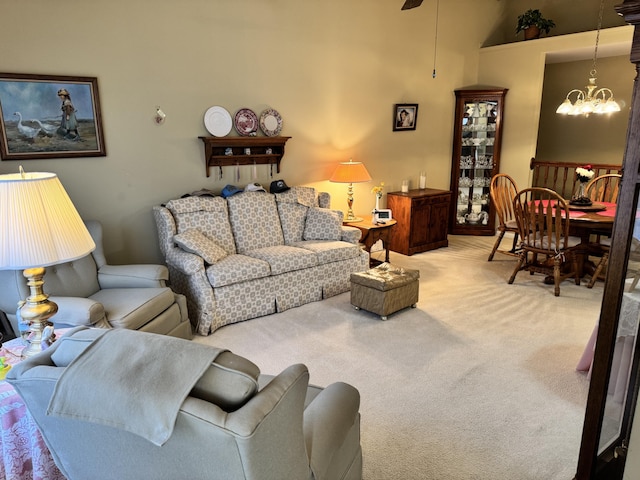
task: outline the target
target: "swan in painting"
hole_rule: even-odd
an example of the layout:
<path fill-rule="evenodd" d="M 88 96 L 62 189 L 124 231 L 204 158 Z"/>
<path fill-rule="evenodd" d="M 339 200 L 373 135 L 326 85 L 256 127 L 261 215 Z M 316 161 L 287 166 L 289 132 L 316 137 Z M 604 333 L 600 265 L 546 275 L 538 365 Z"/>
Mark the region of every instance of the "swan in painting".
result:
<path fill-rule="evenodd" d="M 45 134 L 49 136 L 53 136 L 57 131 L 58 127 L 49 123 L 45 123 L 43 124 L 40 120 L 36 119 L 32 119 L 31 122 L 36 123 L 37 123 Z"/>
<path fill-rule="evenodd" d="M 22 122 L 22 116 L 20 112 L 14 112 L 14 115 L 18 116 L 19 119 L 17 128 L 20 133 L 24 136 L 30 139 L 34 138 L 38 135 L 42 128 L 35 128 L 23 125 Z"/>

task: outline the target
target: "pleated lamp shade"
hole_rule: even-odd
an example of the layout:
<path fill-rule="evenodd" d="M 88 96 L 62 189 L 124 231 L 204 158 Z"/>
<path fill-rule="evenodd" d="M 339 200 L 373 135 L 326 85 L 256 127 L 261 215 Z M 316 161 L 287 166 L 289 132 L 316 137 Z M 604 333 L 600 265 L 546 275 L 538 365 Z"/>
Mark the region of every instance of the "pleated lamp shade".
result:
<path fill-rule="evenodd" d="M 346 222 L 357 222 L 363 219 L 354 215 L 352 207 L 354 198 L 353 197 L 353 183 L 366 182 L 371 180 L 371 177 L 363 163 L 359 162 L 353 162 L 350 158 L 349 162 L 341 162 L 336 168 L 329 180 L 330 182 L 343 183 L 348 183 L 348 193 L 347 197 L 348 209 L 345 219 Z"/>
<path fill-rule="evenodd" d="M 88 254 L 95 249 L 95 244 L 83 222 L 56 174 L 50 173 L 24 173 L 21 168 L 21 173 L 0 175 L 0 269 L 25 269 L 37 267 L 43 267 L 75 260 Z"/>

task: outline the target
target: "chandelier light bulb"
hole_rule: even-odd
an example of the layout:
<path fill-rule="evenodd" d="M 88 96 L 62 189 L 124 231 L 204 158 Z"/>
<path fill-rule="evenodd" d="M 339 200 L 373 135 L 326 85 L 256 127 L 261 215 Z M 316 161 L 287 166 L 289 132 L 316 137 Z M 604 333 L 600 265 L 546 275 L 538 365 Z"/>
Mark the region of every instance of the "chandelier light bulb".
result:
<path fill-rule="evenodd" d="M 621 107 L 614 99 L 612 95 L 607 101 L 605 104 L 605 113 L 613 113 L 621 111 Z"/>
<path fill-rule="evenodd" d="M 565 115 L 570 113 L 573 107 L 573 106 L 569 98 L 566 98 L 559 106 L 556 111 L 557 114 L 565 114 Z"/>

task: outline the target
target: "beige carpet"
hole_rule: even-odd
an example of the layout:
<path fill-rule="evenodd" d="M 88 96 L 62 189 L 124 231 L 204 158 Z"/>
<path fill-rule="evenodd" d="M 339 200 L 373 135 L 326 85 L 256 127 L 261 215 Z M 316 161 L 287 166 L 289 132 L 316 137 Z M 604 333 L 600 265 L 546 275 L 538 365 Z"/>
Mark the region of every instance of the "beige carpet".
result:
<path fill-rule="evenodd" d="M 498 253 L 493 262 L 486 262 L 493 237 L 450 236 L 450 247 L 408 257 L 391 252 L 391 263 L 421 271 L 419 307 L 394 314 L 385 323 L 369 312 L 352 310 L 348 293 L 294 309 L 222 328 L 209 337 L 198 337 L 196 341 L 224 347 L 253 360 L 264 373 L 278 373 L 290 364 L 301 362 L 309 367 L 312 383 L 323 385 L 340 380 L 353 384 L 361 392 L 362 436 L 365 480 L 569 480 L 575 474 L 588 386 L 585 375 L 574 370 L 599 314 L 603 285 L 600 281 L 592 290 L 563 281 L 560 298 L 553 297 L 553 287 L 542 283 L 543 276 L 521 272 L 512 286 L 506 282 L 516 259 Z"/>

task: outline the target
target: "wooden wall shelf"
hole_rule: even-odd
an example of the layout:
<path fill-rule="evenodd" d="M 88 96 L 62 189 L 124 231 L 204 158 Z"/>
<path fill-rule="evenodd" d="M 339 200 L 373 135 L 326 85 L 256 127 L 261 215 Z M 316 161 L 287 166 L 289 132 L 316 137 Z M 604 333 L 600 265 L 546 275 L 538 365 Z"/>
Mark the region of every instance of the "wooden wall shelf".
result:
<path fill-rule="evenodd" d="M 204 143 L 206 170 L 206 176 L 209 177 L 211 167 L 258 165 L 276 165 L 278 174 L 280 171 L 280 163 L 285 151 L 285 144 L 290 137 L 276 136 L 278 137 L 205 137 L 201 136 L 200 138 Z M 227 148 L 232 148 L 233 155 L 224 155 Z M 250 148 L 250 153 L 246 154 L 244 150 Z M 267 149 L 271 149 L 271 153 L 267 153 Z"/>

